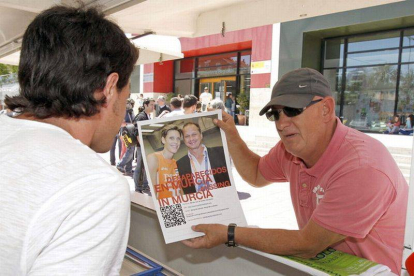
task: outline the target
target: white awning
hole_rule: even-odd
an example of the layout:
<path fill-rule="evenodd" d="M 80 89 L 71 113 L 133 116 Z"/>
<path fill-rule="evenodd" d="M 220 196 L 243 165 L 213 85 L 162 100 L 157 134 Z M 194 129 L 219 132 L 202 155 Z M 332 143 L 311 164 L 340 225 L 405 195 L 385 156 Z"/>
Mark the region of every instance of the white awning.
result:
<path fill-rule="evenodd" d="M 133 40 L 133 42 L 139 49 L 139 58 L 136 64 L 138 65 L 165 61 L 170 60 L 179 59 L 184 57 L 183 53 L 181 53 L 181 44 L 178 38 L 170 36 L 149 35 Z M 0 63 L 14 65 L 19 65 L 20 51 L 18 51 L 0 58 Z"/>
<path fill-rule="evenodd" d="M 131 1 L 108 11 L 125 32 L 141 34 L 150 31 L 162 35 L 171 35 L 181 37 L 196 37 L 232 31 L 290 21 L 347 11 L 359 9 L 402 1 L 402 0 L 330 0 L 207 0 L 154 0 L 150 1 L 140 1 L 133 5 Z"/>
<path fill-rule="evenodd" d="M 1 58 L 0 59 L 0 63 L 12 65 L 16 65 L 16 67 L 19 63 L 20 55 L 20 51 L 18 51 L 11 54 L 5 56 Z"/>
<path fill-rule="evenodd" d="M 181 50 L 181 44 L 178 38 L 170 36 L 153 35 L 149 35 L 133 40 L 133 42 L 139 49 L 139 58 L 136 64 L 144 64 L 158 62 L 183 58 L 184 56 Z"/>

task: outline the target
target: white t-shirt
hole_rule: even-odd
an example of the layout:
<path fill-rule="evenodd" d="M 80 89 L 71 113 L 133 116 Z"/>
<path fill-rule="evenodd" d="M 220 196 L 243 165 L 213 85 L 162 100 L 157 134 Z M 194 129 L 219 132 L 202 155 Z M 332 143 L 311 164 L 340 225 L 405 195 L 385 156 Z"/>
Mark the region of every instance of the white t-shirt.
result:
<path fill-rule="evenodd" d="M 200 164 L 197 159 L 197 158 L 188 151 L 188 156 L 190 160 L 190 164 L 192 173 L 194 175 L 198 172 L 205 172 L 211 171 L 211 166 L 209 158 L 207 149 L 205 145 L 202 145 L 203 149 L 203 158 Z M 208 185 L 213 185 L 216 183 L 213 174 L 206 176 L 205 177 L 205 173 L 203 173 L 204 177 L 203 177 L 196 179 L 196 183 L 195 187 L 197 192 L 203 189 L 206 189 L 207 184 Z"/>
<path fill-rule="evenodd" d="M 0 268 L 0 275 L 118 275 L 124 256 L 128 238 L 130 209 L 130 193 L 127 181 L 95 152 L 62 129 L 49 124 L 11 118 L 3 113 L 0 117 Z"/>
<path fill-rule="evenodd" d="M 184 110 L 182 109 L 178 109 L 171 111 L 171 112 L 164 115 L 163 117 L 172 117 L 176 116 L 185 115 Z"/>
<path fill-rule="evenodd" d="M 203 104 L 208 104 L 212 99 L 212 94 L 208 92 L 203 92 L 202 94 L 201 92 L 200 99 Z"/>

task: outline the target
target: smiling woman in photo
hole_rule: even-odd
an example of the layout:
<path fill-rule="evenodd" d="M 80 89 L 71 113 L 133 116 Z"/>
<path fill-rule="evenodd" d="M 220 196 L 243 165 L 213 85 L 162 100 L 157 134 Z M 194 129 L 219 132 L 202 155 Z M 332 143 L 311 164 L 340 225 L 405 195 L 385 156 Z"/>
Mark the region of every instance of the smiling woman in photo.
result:
<path fill-rule="evenodd" d="M 157 199 L 167 198 L 169 197 L 181 195 L 182 193 L 176 161 L 173 157 L 180 147 L 182 135 L 182 130 L 174 125 L 170 125 L 161 130 L 161 141 L 164 146 L 163 150 L 147 155 L 148 169 Z"/>

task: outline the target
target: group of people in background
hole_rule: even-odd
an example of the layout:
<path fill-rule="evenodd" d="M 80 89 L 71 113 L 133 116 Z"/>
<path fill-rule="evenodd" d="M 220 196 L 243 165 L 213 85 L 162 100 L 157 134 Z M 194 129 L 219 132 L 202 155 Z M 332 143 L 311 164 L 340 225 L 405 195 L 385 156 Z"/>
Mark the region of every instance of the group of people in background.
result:
<path fill-rule="evenodd" d="M 407 116 L 399 116 L 397 113 L 393 118 L 393 120 L 391 120 L 386 124 L 387 130 L 383 133 L 388 134 L 394 134 L 409 135 L 413 135 L 413 131 L 414 115 L 412 114 L 411 114 Z"/>
<path fill-rule="evenodd" d="M 145 192 L 149 192 L 149 188 L 148 183 L 144 169 L 142 158 L 141 148 L 138 139 L 137 121 L 149 120 L 153 118 L 153 113 L 156 108 L 155 102 L 152 98 L 141 99 L 143 100 L 138 99 L 142 105 L 138 110 L 139 114 L 135 116 L 133 110 L 135 102 L 133 99 L 128 99 L 126 109 L 127 111 L 119 132 L 113 142 L 110 152 L 110 159 L 111 165 L 116 166 L 117 169 L 125 175 L 132 176 L 135 184 L 135 191 L 142 193 Z M 135 143 L 129 143 L 125 139 L 121 139 L 125 131 L 131 131 L 130 135 L 125 136 L 136 138 Z M 119 152 L 119 162 L 115 163 L 115 152 L 117 142 L 118 144 Z M 135 156 L 137 166 L 134 171 L 132 164 Z M 157 109 L 164 108 L 158 105 Z M 131 130 L 126 129 L 130 126 Z"/>
<path fill-rule="evenodd" d="M 147 120 L 155 118 L 164 118 L 188 114 L 218 110 L 224 110 L 234 117 L 236 105 L 235 98 L 231 92 L 227 93 L 227 98 L 225 102 L 218 98 L 213 99 L 207 87 L 200 95 L 200 101 L 195 95 L 187 95 L 183 96 L 179 94 L 175 97 L 171 98 L 169 104 L 164 96 L 159 96 L 156 101 L 151 98 L 144 98 L 143 94 L 139 94 L 136 101 L 131 98 L 127 100 L 127 111 L 119 132 L 114 139 L 110 152 L 110 163 L 125 175 L 133 177 L 135 184 L 135 190 L 141 193 L 150 191 L 148 184 L 142 159 L 141 148 L 138 142 L 130 145 L 123 138 L 122 132 L 129 127 L 133 127 L 135 131 L 134 136 L 138 136 L 137 125 L 137 121 Z M 135 115 L 134 110 L 135 103 L 138 105 L 138 115 Z M 119 161 L 116 163 L 116 149 L 118 143 L 118 155 Z M 133 162 L 135 158 L 137 165 L 133 171 Z"/>

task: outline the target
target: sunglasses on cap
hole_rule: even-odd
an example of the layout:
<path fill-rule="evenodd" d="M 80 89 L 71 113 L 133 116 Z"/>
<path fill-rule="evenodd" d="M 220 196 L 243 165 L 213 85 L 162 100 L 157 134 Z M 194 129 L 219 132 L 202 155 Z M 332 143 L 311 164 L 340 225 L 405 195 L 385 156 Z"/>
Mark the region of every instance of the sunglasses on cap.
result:
<path fill-rule="evenodd" d="M 307 108 L 323 100 L 324 99 L 320 99 L 312 101 L 305 107 L 301 108 L 297 108 L 285 107 L 278 109 L 272 109 L 265 113 L 268 120 L 273 121 L 278 121 L 280 117 L 280 112 L 283 112 L 288 117 L 294 117 L 299 115 Z"/>

